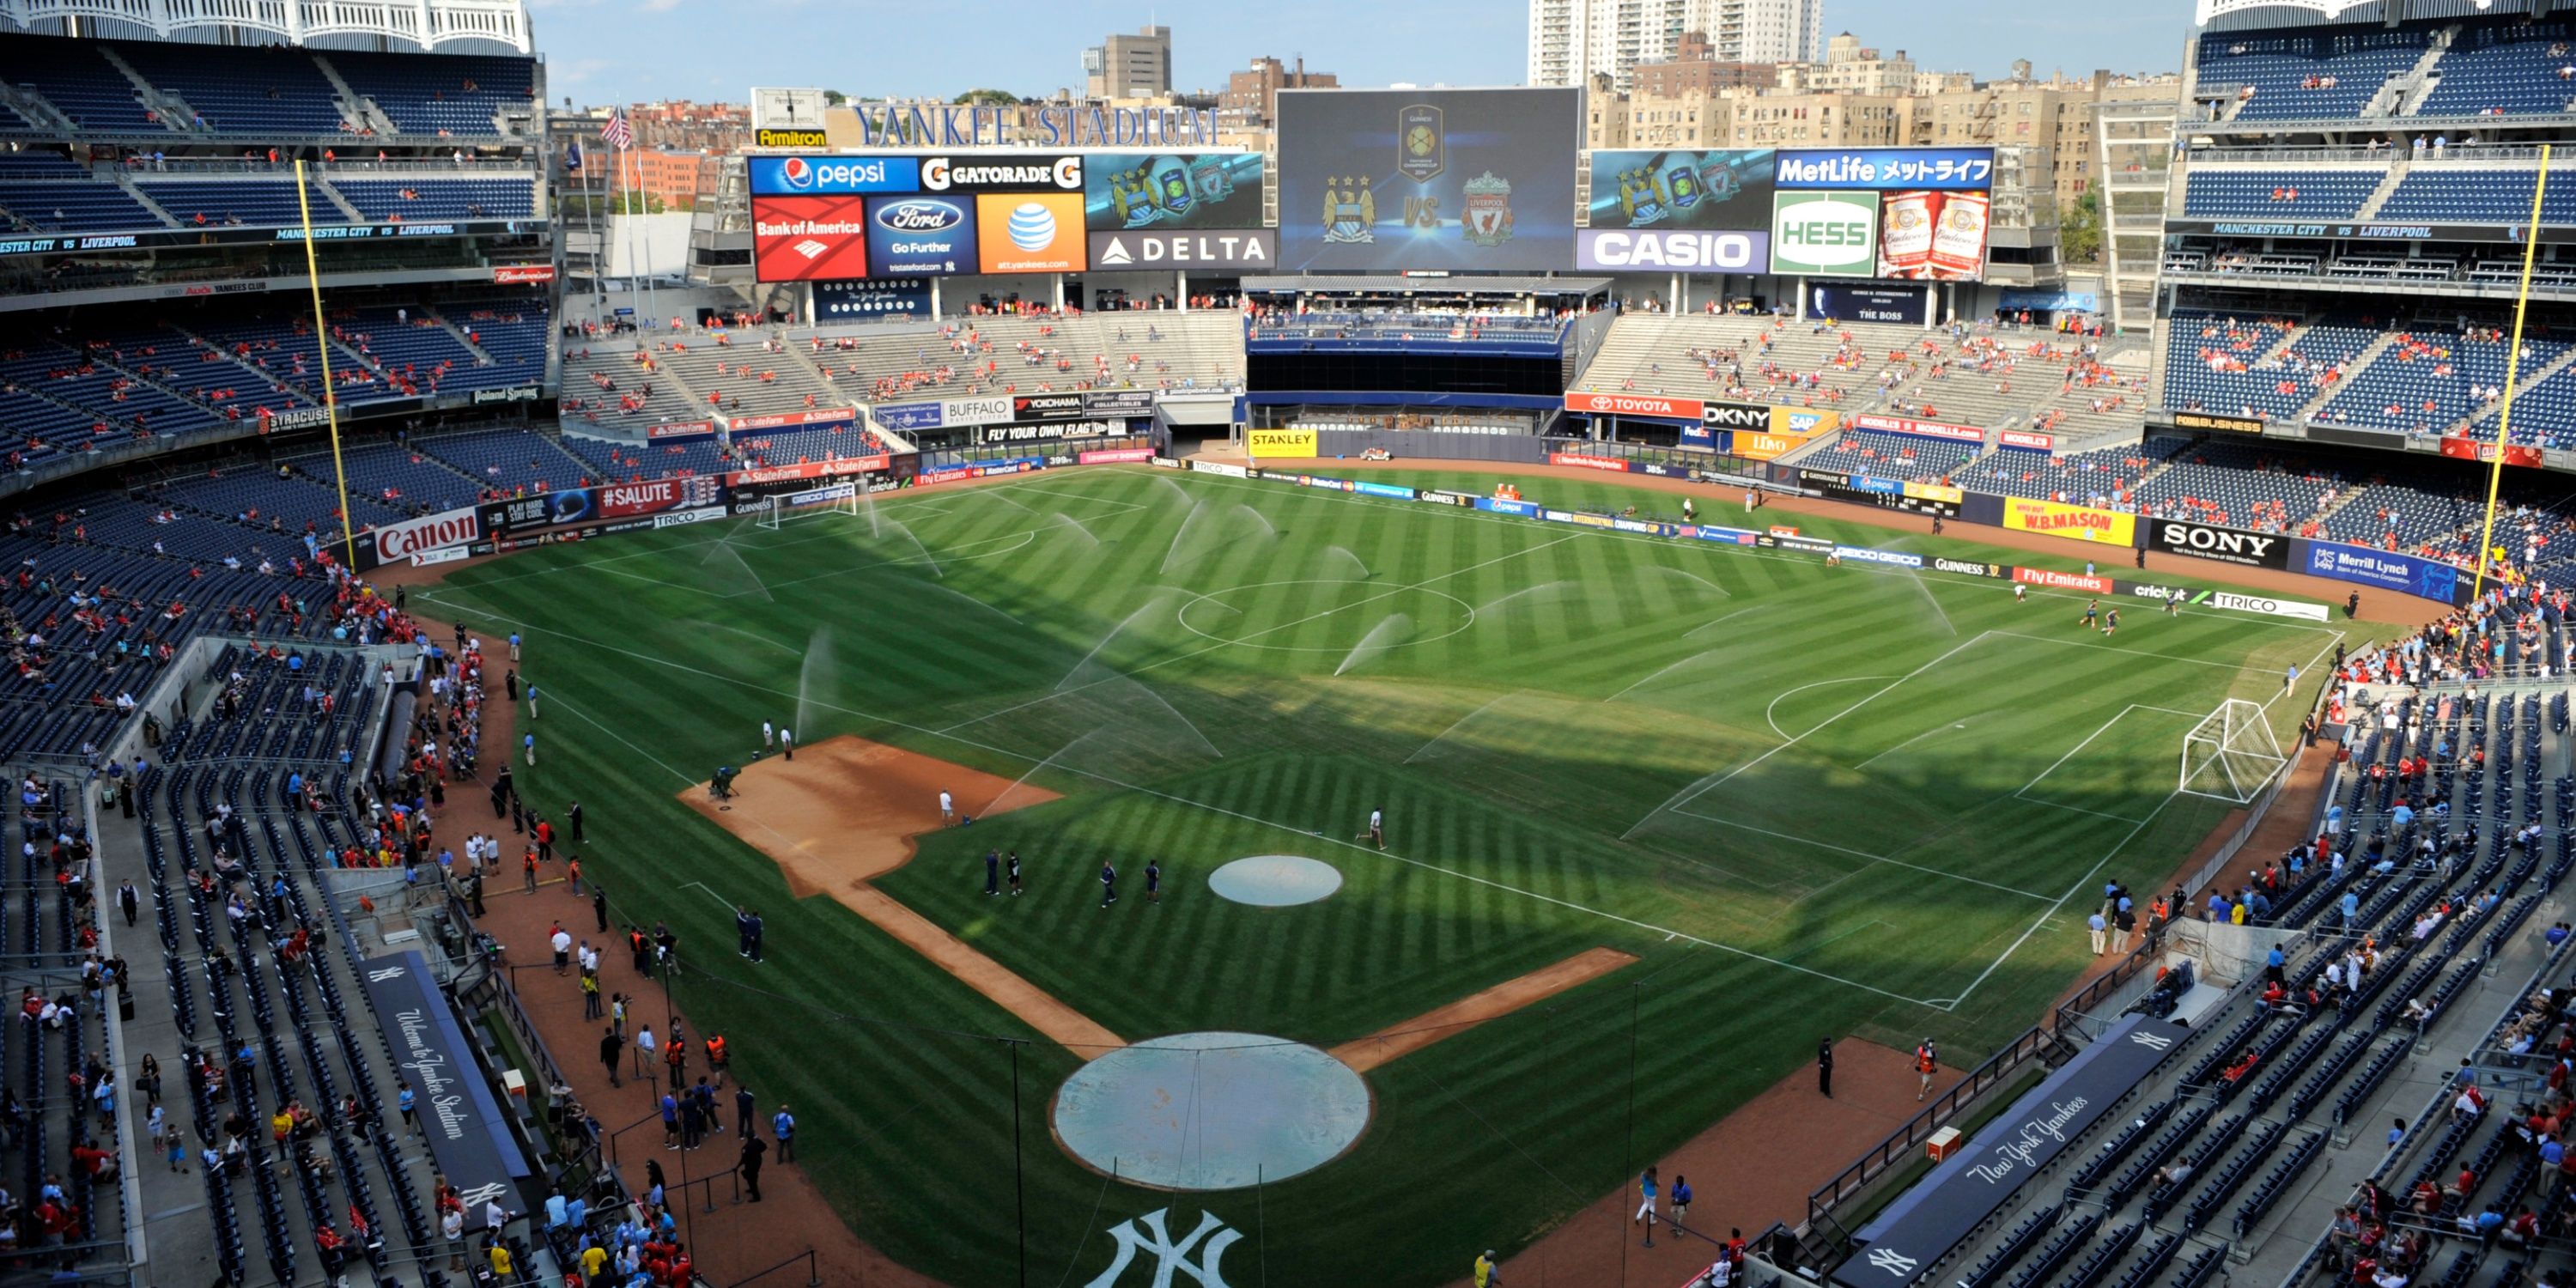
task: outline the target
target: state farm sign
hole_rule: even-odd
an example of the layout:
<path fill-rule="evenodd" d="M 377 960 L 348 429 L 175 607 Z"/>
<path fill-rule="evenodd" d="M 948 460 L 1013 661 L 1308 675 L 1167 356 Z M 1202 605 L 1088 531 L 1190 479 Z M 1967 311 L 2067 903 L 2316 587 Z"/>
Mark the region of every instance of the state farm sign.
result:
<path fill-rule="evenodd" d="M 469 544 L 481 538 L 476 508 L 464 507 L 380 528 L 375 533 L 378 563 L 389 563 L 439 549 Z"/>
<path fill-rule="evenodd" d="M 729 486 L 742 487 L 831 477 L 887 470 L 890 466 L 890 458 L 886 453 L 868 456 L 799 463 L 789 465 L 741 470 L 725 476 Z"/>

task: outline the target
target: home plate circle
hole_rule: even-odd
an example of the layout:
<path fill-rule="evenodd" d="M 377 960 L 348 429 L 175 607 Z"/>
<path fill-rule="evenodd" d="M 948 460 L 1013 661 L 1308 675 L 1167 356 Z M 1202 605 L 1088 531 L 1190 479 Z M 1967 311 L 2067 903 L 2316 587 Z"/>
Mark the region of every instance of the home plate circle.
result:
<path fill-rule="evenodd" d="M 1052 1112 L 1055 1135 L 1068 1152 L 1090 1168 L 1142 1186 L 1179 1191 L 1213 1191 L 1246 1188 L 1299 1175 L 1338 1157 L 1360 1137 L 1371 1117 L 1371 1096 L 1360 1074 L 1320 1048 L 1268 1036 L 1233 1032 L 1196 1032 L 1148 1039 L 1102 1055 L 1075 1072 L 1058 1091 Z"/>
<path fill-rule="evenodd" d="M 1265 907 L 1285 907 L 1320 901 L 1336 892 L 1344 879 L 1336 867 L 1319 860 L 1297 855 L 1265 855 L 1242 858 L 1222 865 L 1207 878 L 1210 888 L 1218 896 L 1234 902 Z"/>

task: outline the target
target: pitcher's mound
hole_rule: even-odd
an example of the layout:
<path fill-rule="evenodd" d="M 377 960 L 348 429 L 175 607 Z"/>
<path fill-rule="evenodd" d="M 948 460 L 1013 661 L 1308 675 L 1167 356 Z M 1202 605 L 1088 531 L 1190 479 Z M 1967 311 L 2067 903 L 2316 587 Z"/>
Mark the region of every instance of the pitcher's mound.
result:
<path fill-rule="evenodd" d="M 852 736 L 840 736 L 797 749 L 794 760 L 772 755 L 745 765 L 734 782 L 733 799 L 713 800 L 704 781 L 681 790 L 680 798 L 692 808 L 778 862 L 792 894 L 801 898 L 828 890 L 842 890 L 904 865 L 915 853 L 914 835 L 940 828 L 939 793 L 949 791 L 959 814 L 980 817 L 1054 801 L 1059 794 L 900 748 Z"/>
<path fill-rule="evenodd" d="M 1371 1117 L 1371 1096 L 1360 1074 L 1330 1054 L 1302 1043 L 1248 1033 L 1198 1032 L 1154 1037 L 1102 1055 L 1075 1072 L 1058 1092 L 1052 1116 L 1056 1136 L 1069 1153 L 1093 1169 L 1139 1185 L 1169 1190 L 1206 1191 L 1239 1189 L 1300 1175 L 1336 1158 L 1360 1137 Z"/>
<path fill-rule="evenodd" d="M 1304 856 L 1286 855 L 1259 855 L 1228 862 L 1211 873 L 1207 882 L 1216 895 L 1237 903 L 1267 907 L 1288 907 L 1318 901 L 1331 895 L 1342 885 L 1342 875 L 1330 864 Z"/>

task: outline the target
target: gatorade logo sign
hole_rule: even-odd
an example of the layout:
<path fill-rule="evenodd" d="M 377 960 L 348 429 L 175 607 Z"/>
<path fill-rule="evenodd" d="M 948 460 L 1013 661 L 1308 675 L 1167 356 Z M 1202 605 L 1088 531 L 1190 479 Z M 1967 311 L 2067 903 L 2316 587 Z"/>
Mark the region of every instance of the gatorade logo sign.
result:
<path fill-rule="evenodd" d="M 1771 257 L 1772 273 L 1838 276 L 1870 276 L 1875 268 L 1879 202 L 1875 194 L 1831 192 L 1777 192 L 1774 197 Z"/>

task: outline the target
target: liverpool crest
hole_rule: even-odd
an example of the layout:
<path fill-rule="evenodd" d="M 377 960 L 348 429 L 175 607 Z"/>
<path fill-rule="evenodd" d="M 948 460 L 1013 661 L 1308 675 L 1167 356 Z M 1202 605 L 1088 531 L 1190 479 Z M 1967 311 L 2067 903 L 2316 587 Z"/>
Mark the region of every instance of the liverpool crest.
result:
<path fill-rule="evenodd" d="M 1465 239 L 1471 244 L 1487 247 L 1501 246 L 1512 238 L 1513 216 L 1509 202 L 1511 187 L 1509 182 L 1488 171 L 1464 184 L 1465 204 L 1461 224 Z"/>
<path fill-rule="evenodd" d="M 1444 109 L 1434 105 L 1416 104 L 1400 108 L 1397 122 L 1398 172 L 1418 183 L 1426 183 L 1446 171 Z"/>
<path fill-rule="evenodd" d="M 1374 193 L 1362 177 L 1352 176 L 1345 178 L 1329 178 L 1323 220 L 1323 240 L 1328 243 L 1353 244 L 1374 242 Z"/>

